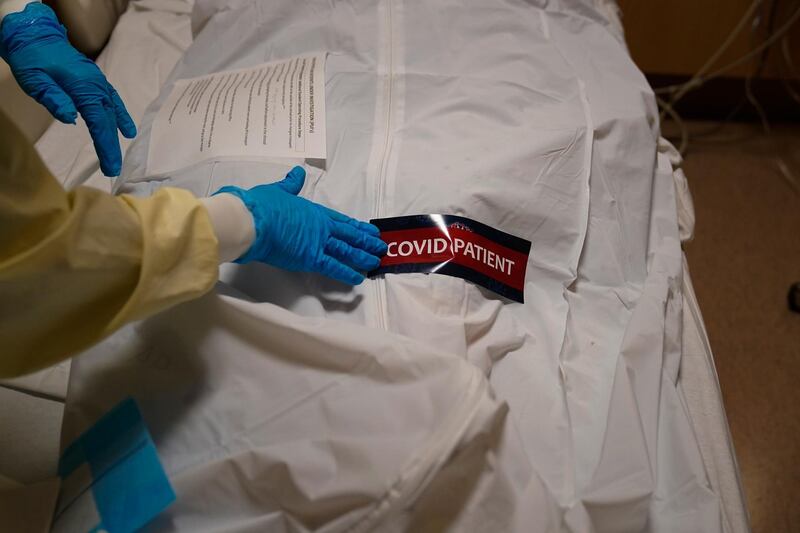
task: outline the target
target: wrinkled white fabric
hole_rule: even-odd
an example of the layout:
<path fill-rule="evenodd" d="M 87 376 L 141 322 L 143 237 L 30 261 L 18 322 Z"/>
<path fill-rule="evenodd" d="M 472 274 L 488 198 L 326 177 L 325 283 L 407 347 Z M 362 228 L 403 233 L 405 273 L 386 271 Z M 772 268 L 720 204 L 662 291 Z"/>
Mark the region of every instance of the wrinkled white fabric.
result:
<path fill-rule="evenodd" d="M 119 189 L 144 195 L 163 185 L 186 187 L 202 197 L 227 184 L 249 187 L 282 177 L 298 161 L 202 162 L 154 181 L 144 175 L 152 118 L 175 80 L 321 50 L 328 52 L 326 96 L 329 159 L 306 161 L 310 172 L 302 195 L 360 218 L 446 212 L 468 217 L 532 241 L 523 305 L 509 302 L 463 280 L 435 275 L 392 275 L 349 289 L 315 276 L 282 272 L 263 265 L 227 266 L 217 293 L 126 329 L 75 361 L 67 415 L 75 432 L 127 394 L 138 397 L 179 498 L 152 530 L 241 531 L 370 528 L 393 530 L 632 532 L 637 531 L 722 531 L 719 500 L 709 484 L 693 430 L 676 385 L 681 363 L 681 255 L 672 164 L 658 149 L 657 113 L 649 87 L 630 59 L 613 25 L 592 2 L 368 1 L 327 2 L 198 0 L 192 17 L 196 38 L 141 123 L 140 136 L 128 151 Z"/>

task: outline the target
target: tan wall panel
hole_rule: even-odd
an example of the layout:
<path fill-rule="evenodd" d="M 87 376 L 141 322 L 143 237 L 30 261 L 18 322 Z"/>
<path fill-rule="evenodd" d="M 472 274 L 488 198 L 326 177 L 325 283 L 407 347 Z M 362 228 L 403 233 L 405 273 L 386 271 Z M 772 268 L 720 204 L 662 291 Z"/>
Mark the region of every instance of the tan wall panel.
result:
<path fill-rule="evenodd" d="M 653 74 L 693 75 L 719 47 L 735 27 L 751 4 L 753 0 L 618 0 L 622 10 L 627 41 L 633 58 L 643 71 Z M 766 36 L 766 20 L 772 0 L 766 0 L 756 13 L 764 18 L 755 30 L 749 23 L 716 65 L 722 66 L 746 54 Z M 800 2 L 796 0 L 781 0 L 774 27 L 780 27 L 792 12 L 800 7 Z M 780 46 L 774 48 L 764 73 L 765 77 L 778 77 L 781 70 Z M 800 21 L 792 27 L 790 35 L 791 48 L 798 63 L 800 61 Z M 737 67 L 729 72 L 730 76 L 745 76 L 757 66 L 757 58 Z"/>

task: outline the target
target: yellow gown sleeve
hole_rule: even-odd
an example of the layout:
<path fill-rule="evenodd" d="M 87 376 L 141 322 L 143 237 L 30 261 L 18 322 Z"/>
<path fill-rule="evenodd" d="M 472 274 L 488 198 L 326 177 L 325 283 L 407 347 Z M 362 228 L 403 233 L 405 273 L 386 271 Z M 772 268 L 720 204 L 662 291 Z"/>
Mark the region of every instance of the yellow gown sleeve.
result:
<path fill-rule="evenodd" d="M 24 140 L 18 129 L 0 111 L 0 377 L 18 376 L 48 366 L 86 349 L 128 322 L 146 317 L 181 302 L 195 298 L 210 290 L 218 276 L 218 243 L 207 211 L 189 191 L 164 187 L 150 197 L 113 196 L 94 189 L 82 187 L 67 193 L 47 170 L 32 145 Z"/>

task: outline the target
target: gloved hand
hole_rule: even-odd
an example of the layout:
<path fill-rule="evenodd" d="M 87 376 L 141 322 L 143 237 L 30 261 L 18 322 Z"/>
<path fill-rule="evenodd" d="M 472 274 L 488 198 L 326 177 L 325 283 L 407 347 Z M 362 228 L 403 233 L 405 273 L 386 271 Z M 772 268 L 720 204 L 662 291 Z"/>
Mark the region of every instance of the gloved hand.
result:
<path fill-rule="evenodd" d="M 22 12 L 9 14 L 4 18 L 0 27 L 0 55 L 9 65 L 18 83 L 25 92 L 45 107 L 60 122 L 75 124 L 78 111 L 85 120 L 94 143 L 103 173 L 108 176 L 119 175 L 122 159 L 117 132 L 118 128 L 126 138 L 133 138 L 136 134 L 136 127 L 118 94 L 95 64 L 71 46 L 66 37 L 66 31 L 60 24 L 55 14 L 48 6 L 38 3 L 30 3 Z"/>
<path fill-rule="evenodd" d="M 364 280 L 363 272 L 376 269 L 388 247 L 379 237 L 379 229 L 370 224 L 358 221 L 331 209 L 297 196 L 304 184 L 305 170 L 296 165 L 282 181 L 245 190 L 231 186 L 224 187 L 214 194 L 227 193 L 235 195 L 242 200 L 253 216 L 256 236 L 251 248 L 236 262 L 243 263 L 258 261 L 291 271 L 316 272 L 348 284 L 357 285 Z"/>

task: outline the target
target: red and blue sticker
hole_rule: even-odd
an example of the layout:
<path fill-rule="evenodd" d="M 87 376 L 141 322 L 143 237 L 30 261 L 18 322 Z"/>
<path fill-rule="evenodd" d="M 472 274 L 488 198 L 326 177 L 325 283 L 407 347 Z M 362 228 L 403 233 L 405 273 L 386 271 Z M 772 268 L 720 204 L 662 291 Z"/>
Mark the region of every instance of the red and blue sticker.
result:
<path fill-rule="evenodd" d="M 376 219 L 369 221 L 380 229 L 382 239 L 388 244 L 388 252 L 377 269 L 369 273 L 369 278 L 388 273 L 434 273 L 458 277 L 477 284 L 514 301 L 524 302 L 524 283 L 531 242 L 467 218 L 453 215 L 428 214 Z"/>

